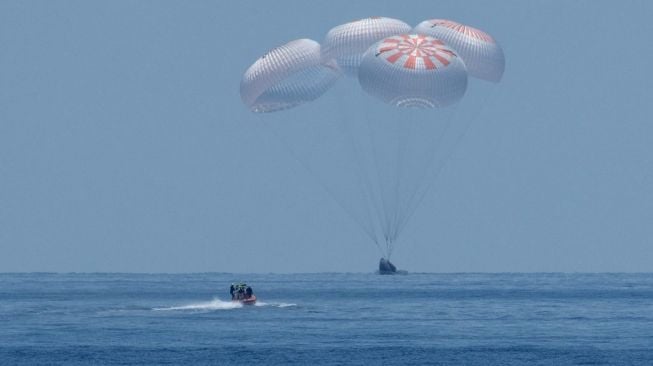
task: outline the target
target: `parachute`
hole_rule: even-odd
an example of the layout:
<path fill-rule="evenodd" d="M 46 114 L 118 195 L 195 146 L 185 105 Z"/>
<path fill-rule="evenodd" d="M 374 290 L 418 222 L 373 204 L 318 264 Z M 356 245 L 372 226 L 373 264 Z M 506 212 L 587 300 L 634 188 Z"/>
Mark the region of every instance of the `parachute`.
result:
<path fill-rule="evenodd" d="M 241 97 L 244 103 L 252 112 L 272 112 L 295 107 L 304 103 L 312 101 L 319 97 L 331 87 L 340 76 L 340 72 L 334 61 L 321 63 L 321 48 L 318 42 L 308 39 L 295 40 L 271 50 L 259 58 L 244 74 L 241 83 Z"/>
<path fill-rule="evenodd" d="M 384 257 L 389 259 L 400 236 L 445 162 L 464 134 L 474 117 L 456 118 L 460 104 L 466 110 L 480 107 L 465 105 L 470 76 L 477 80 L 497 83 L 503 75 L 505 60 L 500 46 L 485 32 L 450 21 L 438 20 L 424 21 L 414 28 L 400 20 L 383 17 L 372 17 L 337 26 L 328 31 L 321 45 L 309 39 L 295 40 L 273 49 L 254 62 L 243 75 L 239 91 L 244 104 L 254 113 L 284 111 L 259 115 L 260 121 L 277 135 L 293 155 L 314 177 L 340 206 L 352 217 L 379 249 Z M 326 103 L 310 103 L 323 96 Z"/>
<path fill-rule="evenodd" d="M 502 48 L 498 44 L 492 36 L 478 29 L 449 20 L 441 19 L 425 20 L 412 29 L 415 33 L 428 35 L 441 40 L 445 42 L 449 45 L 458 53 L 465 63 L 470 76 L 496 83 L 501 80 L 505 66 L 505 60 Z"/>
<path fill-rule="evenodd" d="M 411 29 L 409 25 L 400 20 L 383 17 L 371 17 L 340 25 L 333 28 L 328 32 L 323 42 L 323 49 L 322 58 L 324 62 L 329 62 L 334 59 L 343 71 L 349 76 L 356 77 L 359 66 L 364 54 L 369 48 L 373 44 L 381 39 L 399 34 L 409 33 Z"/>
<path fill-rule="evenodd" d="M 440 40 L 422 35 L 400 35 L 386 38 L 370 47 L 363 57 L 360 67 L 358 76 L 361 87 L 370 94 L 376 96 L 389 104 L 401 107 L 442 107 L 453 104 L 461 99 L 465 92 L 467 84 L 467 73 L 464 64 L 456 54 Z"/>

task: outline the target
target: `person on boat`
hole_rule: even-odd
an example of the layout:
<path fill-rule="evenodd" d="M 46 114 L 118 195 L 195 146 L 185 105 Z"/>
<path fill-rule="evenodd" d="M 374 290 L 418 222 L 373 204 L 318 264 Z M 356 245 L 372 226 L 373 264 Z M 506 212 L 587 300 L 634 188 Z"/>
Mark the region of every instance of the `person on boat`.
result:
<path fill-rule="evenodd" d="M 230 288 L 230 293 L 233 301 L 234 300 L 242 300 L 251 298 L 253 294 L 253 292 L 252 288 L 245 283 L 240 283 L 236 284 L 232 284 Z"/>

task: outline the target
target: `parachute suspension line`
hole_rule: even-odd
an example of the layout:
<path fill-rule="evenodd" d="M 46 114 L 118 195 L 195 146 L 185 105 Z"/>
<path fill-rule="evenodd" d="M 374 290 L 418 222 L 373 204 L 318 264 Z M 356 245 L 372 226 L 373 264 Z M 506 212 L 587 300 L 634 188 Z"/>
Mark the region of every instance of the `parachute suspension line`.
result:
<path fill-rule="evenodd" d="M 369 229 L 372 234 L 374 243 L 380 251 L 381 250 L 372 212 L 369 205 L 375 201 L 370 196 L 370 188 L 369 178 L 367 180 L 363 170 L 364 168 L 360 156 L 360 151 L 358 150 L 353 138 L 351 132 L 347 126 L 347 123 L 341 123 L 340 126 L 341 130 L 347 137 L 349 143 L 347 145 L 353 157 L 357 167 L 356 177 L 360 188 L 360 194 L 364 197 L 363 204 L 363 211 L 365 215 L 365 218 L 369 226 Z"/>
<path fill-rule="evenodd" d="M 339 200 L 337 196 L 326 184 L 322 183 L 315 171 L 305 162 L 299 158 L 288 142 L 276 132 L 272 127 L 268 127 L 264 120 L 259 115 L 259 124 L 265 126 L 269 129 L 272 134 L 278 139 L 291 155 L 293 159 L 297 161 L 314 179 L 343 211 L 349 215 L 367 235 L 370 239 L 376 243 L 378 241 L 375 237 L 373 231 L 368 228 Z"/>
<path fill-rule="evenodd" d="M 373 235 L 373 240 L 378 249 L 383 252 L 378 239 L 373 217 L 372 210 L 378 211 L 374 200 L 371 180 L 368 175 L 363 163 L 363 158 L 360 146 L 356 142 L 354 134 L 348 124 L 354 119 L 347 116 L 345 105 L 343 93 L 337 93 L 341 108 L 337 108 L 340 116 L 339 122 L 339 127 L 348 140 L 348 146 L 351 151 L 358 169 L 356 174 L 359 184 L 363 186 L 362 193 L 365 198 L 364 203 L 365 212 L 369 226 L 369 228 Z"/>
<path fill-rule="evenodd" d="M 391 243 L 393 243 L 397 240 L 398 234 L 398 227 L 401 217 L 401 204 L 402 200 L 400 196 L 401 189 L 405 181 L 400 178 L 403 176 L 405 158 L 408 145 L 409 137 L 416 121 L 415 120 L 415 113 L 409 110 L 399 109 L 399 112 L 409 118 L 403 118 L 395 119 L 392 121 L 398 129 L 397 149 L 396 160 L 395 185 L 394 189 L 395 191 L 392 226 L 390 229 L 390 235 Z"/>
<path fill-rule="evenodd" d="M 430 157 L 425 170 L 420 179 L 421 182 L 418 189 L 414 191 L 407 203 L 404 218 L 400 226 L 400 232 L 402 232 L 414 213 L 417 209 L 436 179 L 439 175 L 442 169 L 443 163 L 450 155 L 458 143 L 458 139 L 455 139 L 456 142 L 451 146 L 448 147 L 443 145 L 445 143 L 445 136 L 448 136 L 449 131 L 455 123 L 456 117 L 459 110 L 458 104 L 453 107 L 453 113 L 446 118 L 442 131 L 437 137 L 434 145 L 436 148 L 430 153 Z M 444 158 L 437 159 L 440 154 L 444 154 Z"/>
<path fill-rule="evenodd" d="M 374 132 L 372 128 L 371 121 L 370 110 L 365 111 L 365 121 L 367 126 L 370 145 L 372 149 L 371 153 L 374 164 L 374 168 L 378 181 L 378 187 L 382 210 L 378 214 L 385 243 L 387 249 L 387 244 L 389 239 L 388 234 L 389 219 L 388 218 L 388 205 L 386 201 L 382 181 L 381 170 L 378 160 L 378 150 L 374 138 Z"/>
<path fill-rule="evenodd" d="M 435 164 L 435 170 L 438 170 L 438 163 L 436 158 L 443 147 L 443 141 L 451 128 L 456 116 L 458 112 L 458 104 L 448 108 L 452 109 L 447 115 L 443 116 L 442 126 L 435 135 L 433 142 L 429 145 L 434 147 L 428 153 L 429 158 L 415 188 L 410 195 L 402 209 L 402 218 L 397 229 L 397 236 L 400 235 L 413 213 L 418 208 L 423 196 L 419 191 L 428 191 L 432 183 L 429 179 L 430 172 L 433 172 L 432 168 Z"/>
<path fill-rule="evenodd" d="M 386 236 L 384 256 L 385 258 L 390 259 L 390 257 L 392 249 L 392 245 L 391 238 L 388 237 L 390 236 Z"/>
<path fill-rule="evenodd" d="M 432 180 L 436 180 L 442 170 L 451 158 L 455 152 L 457 147 L 470 130 L 472 125 L 486 106 L 490 99 L 494 98 L 494 93 L 497 84 L 492 84 L 489 92 L 483 95 L 481 103 L 476 103 L 477 107 L 474 109 L 469 118 L 465 118 L 462 123 L 463 124 L 462 132 L 456 136 L 452 146 L 441 161 L 437 162 L 436 167 L 433 173 Z M 402 226 L 407 224 L 419 205 L 426 195 L 432 186 L 431 184 L 427 184 L 423 192 L 420 194 L 415 203 L 415 207 L 412 207 Z"/>

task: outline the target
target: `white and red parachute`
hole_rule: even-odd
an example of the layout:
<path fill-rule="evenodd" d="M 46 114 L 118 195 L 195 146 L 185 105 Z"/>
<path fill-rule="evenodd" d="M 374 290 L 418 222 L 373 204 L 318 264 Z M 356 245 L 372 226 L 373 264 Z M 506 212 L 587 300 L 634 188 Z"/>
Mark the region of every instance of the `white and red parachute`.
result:
<path fill-rule="evenodd" d="M 359 67 L 358 77 L 361 87 L 368 93 L 390 104 L 403 107 L 443 107 L 453 104 L 463 98 L 467 85 L 467 74 L 465 65 L 452 49 L 447 46 L 440 40 L 420 34 L 421 35 L 403 35 L 388 37 L 374 44 L 367 50 Z"/>
<path fill-rule="evenodd" d="M 472 121 L 459 121 L 454 116 L 459 105 L 466 109 L 465 99 L 469 88 L 478 89 L 471 80 L 493 85 L 501 80 L 505 65 L 503 51 L 493 37 L 480 30 L 451 21 L 438 19 L 425 21 L 413 28 L 401 20 L 383 17 L 370 17 L 337 26 L 328 31 L 321 44 L 309 39 L 294 40 L 268 51 L 248 68 L 242 78 L 240 88 L 241 100 L 254 113 L 285 111 L 261 116 L 262 121 L 276 130 L 295 156 L 315 177 L 340 206 L 354 218 L 388 259 L 392 252 L 393 246 L 445 161 Z M 317 102 L 302 108 L 294 108 L 314 101 L 333 88 L 337 89 L 322 107 Z"/>
<path fill-rule="evenodd" d="M 428 35 L 441 40 L 451 46 L 464 61 L 470 76 L 496 83 L 500 81 L 504 72 L 505 62 L 503 51 L 494 38 L 485 32 L 472 27 L 449 20 L 441 19 L 434 19 L 424 21 L 417 25 L 412 32 Z"/>

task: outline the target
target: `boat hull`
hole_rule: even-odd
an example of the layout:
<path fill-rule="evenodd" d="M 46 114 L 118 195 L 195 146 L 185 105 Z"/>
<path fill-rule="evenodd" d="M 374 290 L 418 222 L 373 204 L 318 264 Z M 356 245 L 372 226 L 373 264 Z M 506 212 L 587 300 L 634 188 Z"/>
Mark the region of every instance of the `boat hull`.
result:
<path fill-rule="evenodd" d="M 238 302 L 244 305 L 253 305 L 255 304 L 257 299 L 255 295 L 252 295 L 251 297 L 247 299 L 237 300 L 233 300 L 234 302 Z"/>

